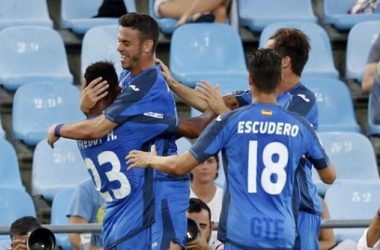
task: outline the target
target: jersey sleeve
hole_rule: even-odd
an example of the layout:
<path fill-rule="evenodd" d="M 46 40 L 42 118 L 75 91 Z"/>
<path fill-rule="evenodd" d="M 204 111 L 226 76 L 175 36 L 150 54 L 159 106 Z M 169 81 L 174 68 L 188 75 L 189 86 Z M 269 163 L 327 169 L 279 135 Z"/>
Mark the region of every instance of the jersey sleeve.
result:
<path fill-rule="evenodd" d="M 199 162 L 203 162 L 213 155 L 214 155 L 221 151 L 228 140 L 230 136 L 230 131 L 228 128 L 233 117 L 234 112 L 231 112 L 224 115 L 219 116 L 210 123 L 202 133 L 197 141 L 190 150 L 190 152 Z"/>
<path fill-rule="evenodd" d="M 252 101 L 251 91 L 249 90 L 238 90 L 240 91 L 233 92 L 232 95 L 238 100 L 239 104 L 240 107 L 245 106 L 251 103 Z"/>
<path fill-rule="evenodd" d="M 119 124 L 123 123 L 128 116 L 138 113 L 134 109 L 134 105 L 138 103 L 138 107 L 144 106 L 143 99 L 151 90 L 155 84 L 157 79 L 157 74 L 156 70 L 152 70 L 142 77 L 138 78 L 129 85 L 124 88 L 117 98 L 104 112 L 107 119 L 111 121 Z M 149 102 L 149 99 L 145 101 Z"/>
<path fill-rule="evenodd" d="M 318 134 L 310 124 L 309 123 L 306 127 L 306 128 L 308 132 L 308 136 L 306 138 L 306 142 L 307 148 L 306 157 L 309 159 L 316 169 L 320 170 L 325 168 L 330 164 L 329 159 L 325 152 L 325 151 L 320 141 Z"/>

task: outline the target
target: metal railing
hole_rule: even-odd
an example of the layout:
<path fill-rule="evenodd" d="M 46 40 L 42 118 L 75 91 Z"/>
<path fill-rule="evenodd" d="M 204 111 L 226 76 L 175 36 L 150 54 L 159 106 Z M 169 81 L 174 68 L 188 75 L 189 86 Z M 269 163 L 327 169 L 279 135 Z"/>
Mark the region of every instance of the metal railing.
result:
<path fill-rule="evenodd" d="M 101 224 L 95 223 L 91 223 L 89 224 L 80 224 L 60 225 L 56 225 L 46 224 L 42 225 L 55 233 L 84 233 L 101 232 Z M 369 226 L 372 220 L 322 220 L 321 228 L 365 228 Z M 0 235 L 4 235 L 9 234 L 10 226 L 0 226 Z M 218 225 L 215 222 L 214 230 L 216 230 Z"/>

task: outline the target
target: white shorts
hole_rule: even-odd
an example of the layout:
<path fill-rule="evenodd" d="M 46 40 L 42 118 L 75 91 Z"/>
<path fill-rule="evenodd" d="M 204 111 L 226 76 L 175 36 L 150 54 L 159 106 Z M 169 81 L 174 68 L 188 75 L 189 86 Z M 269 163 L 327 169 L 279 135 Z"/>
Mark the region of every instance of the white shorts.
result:
<path fill-rule="evenodd" d="M 172 0 L 155 0 L 154 5 L 154 13 L 156 17 L 161 17 L 161 14 L 160 16 L 158 9 L 159 11 L 159 5 L 161 5 L 161 4 L 170 2 Z"/>

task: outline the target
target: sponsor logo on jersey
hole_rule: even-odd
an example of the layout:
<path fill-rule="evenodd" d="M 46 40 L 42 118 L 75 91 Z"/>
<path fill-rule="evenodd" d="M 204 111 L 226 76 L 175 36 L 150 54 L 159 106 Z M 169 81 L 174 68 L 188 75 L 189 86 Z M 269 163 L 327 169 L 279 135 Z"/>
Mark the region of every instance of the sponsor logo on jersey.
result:
<path fill-rule="evenodd" d="M 162 114 L 151 112 L 146 112 L 145 111 L 144 116 L 155 117 L 153 118 L 163 119 L 164 115 Z"/>
<path fill-rule="evenodd" d="M 310 98 L 309 100 L 304 94 L 298 94 L 297 96 L 301 97 L 305 102 L 310 102 Z"/>
<path fill-rule="evenodd" d="M 132 90 L 136 92 L 140 91 L 141 90 L 134 85 L 129 85 L 129 86 Z"/>

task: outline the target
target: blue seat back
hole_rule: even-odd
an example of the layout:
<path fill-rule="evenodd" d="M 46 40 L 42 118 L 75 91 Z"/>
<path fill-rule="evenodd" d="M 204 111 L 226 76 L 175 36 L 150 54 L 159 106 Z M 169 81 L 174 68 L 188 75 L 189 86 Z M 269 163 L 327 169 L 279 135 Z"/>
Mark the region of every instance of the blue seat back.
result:
<path fill-rule="evenodd" d="M 348 14 L 347 12 L 350 8 L 354 6 L 357 1 L 355 0 L 342 0 L 338 1 L 334 0 L 325 0 L 323 6 L 323 22 L 326 24 L 333 24 L 337 29 L 342 30 L 349 30 L 355 25 L 362 22 L 369 21 L 380 20 L 380 14 L 379 16 L 380 9 L 379 7 L 372 13 Z"/>
<path fill-rule="evenodd" d="M 239 25 L 242 26 L 248 26 L 249 29 L 253 31 L 260 32 L 268 25 L 278 22 L 297 21 L 302 21 L 310 23 L 317 23 L 317 17 L 314 15 L 311 0 L 289 0 L 285 1 L 277 0 L 273 1 L 261 0 L 239 0 L 238 3 Z"/>
<path fill-rule="evenodd" d="M 27 0 L 20 0 L 14 1 L 2 0 L 0 2 L 1 6 L 0 11 L 0 30 L 10 27 L 30 25 L 41 26 L 49 28 L 53 28 L 53 22 L 49 16 L 47 1 L 45 0 L 35 0 L 31 1 Z"/>
<path fill-rule="evenodd" d="M 334 64 L 332 49 L 330 43 L 330 39 L 326 31 L 322 27 L 317 24 L 304 22 L 279 22 L 267 26 L 263 31 L 260 36 L 260 40 L 259 47 L 263 48 L 271 36 L 274 35 L 277 30 L 284 27 L 289 28 L 295 28 L 299 29 L 305 33 L 310 39 L 310 46 L 309 59 L 304 68 L 302 75 L 304 77 L 327 77 L 338 78 L 339 74 Z"/>
<path fill-rule="evenodd" d="M 50 28 L 34 26 L 24 26 L 20 27 L 6 28 L 0 32 L 0 59 L 0 82 L 7 90 L 15 90 L 22 85 L 39 82 L 62 83 L 73 84 L 73 77 L 69 70 L 65 47 L 62 39 L 58 32 Z"/>
<path fill-rule="evenodd" d="M 75 86 L 66 84 L 36 83 L 24 85 L 17 90 L 14 97 L 14 102 L 12 120 L 12 130 L 14 139 L 21 140 L 25 143 L 33 146 L 46 137 L 46 131 L 53 123 L 70 123 L 79 121 L 85 119 L 84 115 L 80 110 L 79 106 L 80 96 L 80 90 Z"/>
<path fill-rule="evenodd" d="M 99 26 L 92 28 L 86 32 L 84 36 L 82 41 L 81 60 L 81 76 L 83 77 L 85 71 L 88 66 L 92 63 L 103 60 L 107 60 L 113 62 L 119 76 L 122 70 L 120 59 L 120 55 L 117 51 L 118 39 L 118 29 L 117 25 L 108 25 L 106 26 Z"/>
<path fill-rule="evenodd" d="M 194 87 L 196 82 L 202 79 L 211 80 L 217 78 L 234 79 L 248 76 L 244 52 L 241 39 L 236 30 L 227 24 L 205 23 L 199 23 L 184 25 L 176 29 L 172 37 L 171 42 L 169 63 L 171 71 L 174 77 L 188 86 Z"/>
<path fill-rule="evenodd" d="M 336 220 L 372 220 L 379 206 L 380 188 L 380 181 L 375 182 L 361 181 L 353 181 L 349 182 L 344 182 L 332 185 L 326 192 L 325 199 L 330 214 L 330 218 Z M 366 228 L 351 228 L 349 229 L 335 228 L 334 231 L 336 238 L 338 242 L 345 239 L 350 239 L 357 242 Z"/>
<path fill-rule="evenodd" d="M 155 15 L 154 10 L 154 1 L 156 0 L 149 0 L 149 15 L 153 17 L 156 20 L 161 31 L 166 34 L 172 34 L 174 31 L 176 27 L 175 26 L 178 21 L 178 19 L 172 18 L 168 18 L 162 17 L 160 18 Z"/>
<path fill-rule="evenodd" d="M 26 192 L 22 190 L 13 188 L 5 187 L 0 187 L 0 214 L 3 216 L 0 216 L 0 226 L 9 226 L 17 219 L 24 216 L 32 216 L 36 217 L 36 213 L 34 204 L 32 199 L 30 195 Z"/>
<path fill-rule="evenodd" d="M 180 154 L 184 153 L 185 152 L 191 148 L 192 144 L 189 140 L 190 139 L 184 138 L 186 137 L 182 137 L 176 140 L 177 149 L 177 153 Z"/>
<path fill-rule="evenodd" d="M 61 139 L 55 143 L 54 149 L 50 148 L 45 139 L 36 145 L 33 157 L 32 182 L 32 195 L 42 195 L 47 200 L 52 201 L 57 193 L 61 190 L 68 188 L 74 187 L 89 176 L 88 172 L 80 153 L 75 140 Z"/>
<path fill-rule="evenodd" d="M 358 24 L 351 28 L 347 39 L 346 60 L 346 68 L 345 77 L 348 79 L 355 79 L 360 85 L 361 83 L 370 50 L 373 44 L 377 38 L 380 32 L 380 15 L 379 17 L 379 21 L 375 21 L 363 22 Z"/>
<path fill-rule="evenodd" d="M 75 189 L 74 187 L 71 188 L 63 189 L 56 194 L 53 200 L 51 214 L 51 224 L 54 225 L 68 225 L 69 223 L 69 218 L 66 216 L 69 205 Z M 57 234 L 55 235 L 57 243 L 57 246 L 61 247 L 64 250 L 72 250 L 74 249 L 69 240 L 69 238 L 68 234 Z"/>
<path fill-rule="evenodd" d="M 341 81 L 337 79 L 323 78 L 303 78 L 302 83 L 312 91 L 315 93 L 319 112 L 319 132 L 338 131 L 342 131 L 361 132 L 361 127 L 357 122 L 354 110 L 351 94 L 347 86 Z"/>
<path fill-rule="evenodd" d="M 0 139 L 0 187 L 11 187 L 19 189 L 24 191 L 25 189 L 22 183 L 21 178 L 18 161 L 17 155 L 15 150 L 13 146 L 8 141 L 4 139 Z"/>
<path fill-rule="evenodd" d="M 97 26 L 106 25 L 118 25 L 118 18 L 91 18 L 98 14 L 98 10 L 104 0 L 61 0 L 61 29 L 71 29 L 74 33 L 82 35 L 86 33 L 89 29 Z M 136 12 L 136 5 L 135 0 L 123 0 L 129 14 L 131 12 Z"/>

